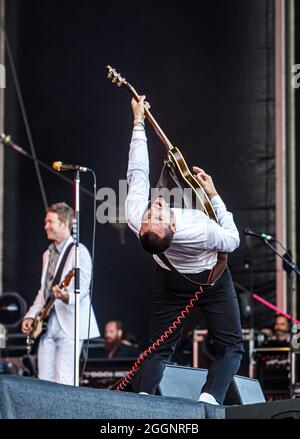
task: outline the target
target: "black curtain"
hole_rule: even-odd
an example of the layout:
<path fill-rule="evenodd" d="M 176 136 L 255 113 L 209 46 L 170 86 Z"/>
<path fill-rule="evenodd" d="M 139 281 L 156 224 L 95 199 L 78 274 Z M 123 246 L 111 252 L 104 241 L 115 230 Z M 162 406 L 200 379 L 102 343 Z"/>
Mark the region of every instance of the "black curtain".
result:
<path fill-rule="evenodd" d="M 129 97 L 124 90 L 115 88 L 106 78 L 104 69 L 107 64 L 115 66 L 140 93 L 145 93 L 152 106 L 152 112 L 173 144 L 180 147 L 190 165 L 200 165 L 213 176 L 217 187 L 229 210 L 233 212 L 239 230 L 249 227 L 274 234 L 274 4 L 273 0 L 179 1 L 164 0 L 152 3 L 134 0 L 123 2 L 32 0 L 11 0 L 7 2 L 6 25 L 38 158 L 50 164 L 56 159 L 91 166 L 97 174 L 99 188 L 108 186 L 118 191 L 118 180 L 126 178 L 127 159 L 132 123 Z M 154 262 L 142 250 L 138 241 L 129 230 L 125 231 L 125 244 L 121 242 L 119 230 L 109 224 L 97 224 L 94 305 L 101 328 L 108 319 L 122 319 L 128 332 L 134 332 L 140 340 L 146 340 L 148 335 L 150 303 L 155 271 Z M 30 305 L 39 286 L 42 253 L 48 244 L 43 231 L 44 208 L 33 163 L 8 148 L 5 152 L 5 224 L 4 247 L 4 291 L 18 291 Z M 253 237 L 246 241 L 241 232 L 241 247 L 229 258 L 234 280 L 247 288 L 253 284 L 255 291 L 274 302 L 274 255 Z M 29 151 L 29 147 L 9 65 L 7 64 L 6 115 L 6 131 L 13 135 L 14 140 Z M 73 187 L 47 171 L 41 170 L 49 204 L 63 200 L 73 204 Z M 148 126 L 152 184 L 157 181 L 164 156 L 164 146 Z M 90 249 L 92 233 L 92 199 L 82 193 L 81 239 Z M 262 305 L 256 304 L 254 325 L 263 326 L 272 316 Z M 91 189 L 92 180 L 83 174 L 82 185 Z"/>

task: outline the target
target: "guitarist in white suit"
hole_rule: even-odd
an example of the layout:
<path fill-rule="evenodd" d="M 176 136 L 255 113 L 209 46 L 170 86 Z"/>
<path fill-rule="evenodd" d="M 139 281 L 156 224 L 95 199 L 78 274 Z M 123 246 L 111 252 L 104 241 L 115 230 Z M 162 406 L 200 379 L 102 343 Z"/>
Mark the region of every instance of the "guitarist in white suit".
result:
<path fill-rule="evenodd" d="M 46 332 L 40 339 L 38 351 L 38 378 L 64 384 L 72 385 L 74 381 L 74 319 L 75 307 L 74 278 L 66 289 L 61 289 L 59 285 L 69 271 L 74 267 L 75 259 L 75 250 L 71 233 L 72 221 L 74 216 L 73 209 L 63 202 L 54 204 L 47 209 L 44 226 L 48 239 L 52 241 L 48 249 L 44 252 L 42 269 L 41 286 L 33 304 L 25 315 L 22 325 L 23 334 L 29 334 L 35 317 L 44 305 L 50 294 L 54 295 L 56 299 L 49 318 Z M 97 337 L 100 335 L 93 309 L 91 307 L 90 326 L 90 332 L 88 335 L 88 329 L 90 306 L 90 298 L 89 294 L 92 270 L 91 258 L 88 249 L 80 243 L 80 352 L 84 339 Z"/>

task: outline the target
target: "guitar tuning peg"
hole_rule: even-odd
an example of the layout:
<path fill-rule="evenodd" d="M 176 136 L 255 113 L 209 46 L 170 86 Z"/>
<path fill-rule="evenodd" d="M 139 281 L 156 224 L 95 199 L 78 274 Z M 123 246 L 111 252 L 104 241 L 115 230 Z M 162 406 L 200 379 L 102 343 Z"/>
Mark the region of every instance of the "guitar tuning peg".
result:
<path fill-rule="evenodd" d="M 112 78 L 112 75 L 110 71 L 107 76 L 109 79 Z"/>
<path fill-rule="evenodd" d="M 120 87 L 122 84 L 121 80 L 120 82 L 119 80 L 117 83 L 117 87 L 118 85 Z"/>
<path fill-rule="evenodd" d="M 116 83 L 117 81 L 118 80 L 114 77 L 112 80 L 113 83 Z"/>

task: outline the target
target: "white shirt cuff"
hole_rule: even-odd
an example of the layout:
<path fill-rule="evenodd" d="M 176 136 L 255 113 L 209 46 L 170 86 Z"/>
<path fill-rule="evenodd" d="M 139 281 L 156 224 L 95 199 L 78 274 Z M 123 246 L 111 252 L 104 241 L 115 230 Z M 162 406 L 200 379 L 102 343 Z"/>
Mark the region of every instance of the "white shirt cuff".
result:
<path fill-rule="evenodd" d="M 219 195 L 217 195 L 213 197 L 210 201 L 213 208 L 223 207 L 226 208 L 226 207 L 223 201 Z"/>
<path fill-rule="evenodd" d="M 132 135 L 132 140 L 138 139 L 143 140 L 145 140 L 146 142 L 147 138 L 146 135 L 145 130 L 140 130 L 141 129 L 137 130 L 133 130 Z"/>

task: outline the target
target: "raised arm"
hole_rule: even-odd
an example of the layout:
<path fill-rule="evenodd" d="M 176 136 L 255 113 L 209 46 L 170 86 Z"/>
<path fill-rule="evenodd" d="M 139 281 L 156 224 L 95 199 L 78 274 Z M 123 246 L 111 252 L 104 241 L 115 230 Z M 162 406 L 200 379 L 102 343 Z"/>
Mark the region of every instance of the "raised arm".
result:
<path fill-rule="evenodd" d="M 147 140 L 144 127 L 144 104 L 146 108 L 150 108 L 149 104 L 145 102 L 145 96 L 141 96 L 139 103 L 133 99 L 131 103 L 134 119 L 134 126 L 130 145 L 127 175 L 128 187 L 128 193 L 125 205 L 125 213 L 127 222 L 130 228 L 137 234 L 139 232 L 143 215 L 147 207 L 149 196 L 150 185 L 149 180 L 149 161 L 147 145 Z"/>

